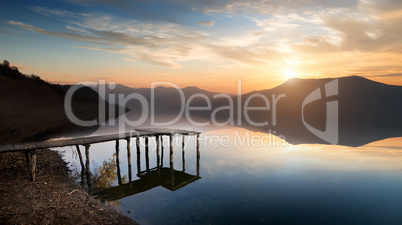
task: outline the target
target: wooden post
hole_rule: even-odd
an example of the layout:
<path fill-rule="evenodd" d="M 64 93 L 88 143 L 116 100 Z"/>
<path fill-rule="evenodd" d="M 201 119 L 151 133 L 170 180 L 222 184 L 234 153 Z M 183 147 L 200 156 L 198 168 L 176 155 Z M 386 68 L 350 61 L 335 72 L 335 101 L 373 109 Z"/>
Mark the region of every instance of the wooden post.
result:
<path fill-rule="evenodd" d="M 173 135 L 170 135 L 170 167 L 172 171 L 173 168 Z"/>
<path fill-rule="evenodd" d="M 117 138 L 115 147 L 116 149 L 116 162 L 117 172 L 118 184 L 120 185 L 122 184 L 121 175 L 120 165 L 119 154 L 119 141 Z"/>
<path fill-rule="evenodd" d="M 130 184 L 132 180 L 132 176 L 131 161 L 131 153 L 130 138 L 128 138 L 126 139 L 127 143 L 127 152 L 128 166 L 129 180 Z"/>
<path fill-rule="evenodd" d="M 145 150 L 146 165 L 146 169 L 147 173 L 148 173 L 150 169 L 149 166 L 149 137 L 145 137 L 145 146 L 146 150 L 145 148 L 146 152 Z"/>
<path fill-rule="evenodd" d="M 139 137 L 140 139 L 139 135 L 137 138 L 136 136 L 136 140 L 137 156 L 137 176 L 141 173 L 141 169 L 140 154 L 140 142 Z"/>
<path fill-rule="evenodd" d="M 35 179 L 36 165 L 36 150 L 31 150 L 30 153 L 30 158 L 29 156 L 30 164 L 31 179 L 34 183 Z"/>
<path fill-rule="evenodd" d="M 182 139 L 182 171 L 185 172 L 185 137 L 183 134 Z"/>
<path fill-rule="evenodd" d="M 161 135 L 161 167 L 163 167 L 163 164 L 164 152 L 163 137 L 163 135 Z"/>
<path fill-rule="evenodd" d="M 25 150 L 24 153 L 26 161 L 26 163 L 29 169 L 30 167 L 30 151 L 29 150 Z"/>
<path fill-rule="evenodd" d="M 80 145 L 76 145 L 76 150 L 79 157 L 81 168 L 81 184 L 84 184 L 84 179 L 85 167 L 82 156 L 79 146 Z"/>
<path fill-rule="evenodd" d="M 197 147 L 196 145 L 197 153 L 197 176 L 200 176 L 200 142 L 199 140 L 200 136 L 201 135 L 197 134 Z"/>
<path fill-rule="evenodd" d="M 197 156 L 201 155 L 200 154 L 200 139 L 199 141 L 200 137 L 200 134 L 197 134 Z"/>
<path fill-rule="evenodd" d="M 90 146 L 91 145 L 87 144 L 85 146 L 86 163 L 86 175 L 87 183 L 89 191 L 90 193 L 91 191 L 91 186 L 90 167 L 89 150 Z"/>
<path fill-rule="evenodd" d="M 157 166 L 158 174 L 160 174 L 160 156 L 159 141 L 159 135 L 156 135 L 156 152 L 157 162 Z"/>
<path fill-rule="evenodd" d="M 83 172 L 85 169 L 85 168 L 81 152 L 79 146 L 80 145 L 76 145 L 76 150 L 79 157 L 81 168 Z"/>
<path fill-rule="evenodd" d="M 174 172 L 173 151 L 173 135 L 170 135 L 170 164 L 171 180 L 171 188 L 174 188 Z"/>

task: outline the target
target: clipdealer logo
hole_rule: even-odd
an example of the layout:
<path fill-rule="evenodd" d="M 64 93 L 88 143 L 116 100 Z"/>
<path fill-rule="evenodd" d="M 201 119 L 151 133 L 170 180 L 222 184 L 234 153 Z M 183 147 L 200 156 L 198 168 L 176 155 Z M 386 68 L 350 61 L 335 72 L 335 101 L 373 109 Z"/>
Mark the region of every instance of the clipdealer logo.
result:
<path fill-rule="evenodd" d="M 115 83 L 106 84 L 103 80 L 98 83 L 85 81 L 72 86 L 67 92 L 65 100 L 65 111 L 70 121 L 80 126 L 89 126 L 100 125 L 107 121 L 106 114 L 106 105 L 104 101 L 99 101 L 99 118 L 94 120 L 86 121 L 81 120 L 74 115 L 71 106 L 72 95 L 86 84 L 90 84 L 96 87 L 99 85 L 99 96 L 110 103 L 109 118 L 113 118 L 116 114 L 112 109 L 116 103 L 120 106 L 126 106 L 129 100 L 135 99 L 139 101 L 142 109 L 140 119 L 133 121 L 126 117 L 125 112 L 121 110 L 125 107 L 120 107 L 118 114 L 119 116 L 118 125 L 120 132 L 126 132 L 126 125 L 133 127 L 142 125 L 150 115 L 151 126 L 166 126 L 174 123 L 184 116 L 193 126 L 198 127 L 207 126 L 212 122 L 215 126 L 236 125 L 242 125 L 243 120 L 253 126 L 258 127 L 270 125 L 277 126 L 277 111 L 277 105 L 280 99 L 286 98 L 286 94 L 270 94 L 273 96 L 264 95 L 260 93 L 254 93 L 245 97 L 241 93 L 241 80 L 238 81 L 238 93 L 237 97 L 232 97 L 226 94 L 217 94 L 211 98 L 203 94 L 194 94 L 186 99 L 181 88 L 170 82 L 151 82 L 151 99 L 147 99 L 139 93 L 133 93 L 127 96 L 120 94 L 106 94 L 106 86 L 110 89 L 115 89 Z M 326 84 L 322 87 L 316 89 L 307 96 L 303 101 L 301 109 L 302 113 L 302 121 L 305 127 L 313 134 L 323 140 L 331 144 L 338 144 L 338 100 L 334 100 L 338 94 L 338 79 L 334 79 Z M 155 87 L 162 84 L 175 88 L 180 96 L 181 105 L 180 112 L 174 120 L 162 123 L 155 121 Z M 326 127 L 324 131 L 319 130 L 306 122 L 304 110 L 307 105 L 319 100 L 326 101 Z M 259 110 L 271 111 L 271 123 L 266 122 L 255 122 L 253 117 L 250 117 L 249 111 L 261 111 Z M 208 122 L 200 123 L 193 120 L 191 111 L 203 111 L 210 112 L 211 119 Z M 220 106 L 216 108 L 212 108 L 212 100 L 218 98 L 226 98 L 229 104 Z M 229 112 L 227 120 L 219 123 L 216 118 L 217 113 L 225 110 Z M 256 106 L 251 106 L 250 102 L 255 98 L 262 99 L 262 105 Z M 201 100 L 206 104 L 203 106 L 191 106 L 191 102 L 198 99 Z M 111 120 L 108 125 L 114 125 L 115 121 Z M 234 101 L 237 101 L 237 107 L 235 107 Z M 114 100 L 117 96 L 117 102 Z M 237 113 L 237 121 L 235 116 Z"/>
<path fill-rule="evenodd" d="M 302 107 L 302 120 L 305 127 L 312 133 L 316 136 L 325 141 L 334 145 L 338 143 L 339 135 L 339 125 L 338 121 L 339 117 L 338 112 L 339 111 L 338 100 L 330 100 L 337 96 L 338 96 L 338 79 L 335 79 L 325 84 L 324 89 L 325 94 L 325 98 L 323 99 L 321 88 L 317 88 L 306 97 L 303 102 Z M 326 101 L 326 130 L 324 131 L 317 129 L 306 122 L 304 118 L 304 110 L 305 106 L 315 101 L 322 100 L 322 99 Z"/>

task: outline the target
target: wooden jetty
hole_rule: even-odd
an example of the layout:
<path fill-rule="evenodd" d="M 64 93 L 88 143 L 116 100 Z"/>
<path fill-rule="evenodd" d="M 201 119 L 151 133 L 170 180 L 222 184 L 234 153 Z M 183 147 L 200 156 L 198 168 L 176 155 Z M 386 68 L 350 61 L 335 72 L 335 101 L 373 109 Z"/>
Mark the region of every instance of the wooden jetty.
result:
<path fill-rule="evenodd" d="M 31 180 L 35 181 L 36 161 L 36 151 L 43 149 L 70 146 L 76 146 L 82 168 L 84 169 L 84 164 L 79 147 L 80 145 L 85 147 L 85 153 L 86 157 L 85 166 L 85 170 L 87 174 L 87 179 L 90 179 L 89 172 L 89 153 L 90 145 L 92 144 L 111 141 L 116 141 L 116 150 L 118 154 L 119 140 L 125 140 L 128 142 L 127 147 L 127 154 L 129 162 L 129 167 L 131 171 L 131 155 L 130 142 L 131 138 L 137 138 L 137 154 L 139 154 L 139 137 L 147 137 L 156 137 L 158 141 L 161 136 L 169 136 L 171 145 L 170 147 L 171 165 L 173 165 L 173 146 L 172 144 L 174 135 L 197 135 L 197 144 L 199 145 L 199 135 L 201 132 L 196 131 L 176 129 L 160 128 L 145 128 L 143 129 L 136 129 L 129 132 L 95 136 L 90 136 L 74 138 L 56 139 L 52 139 L 44 141 L 24 143 L 22 144 L 16 144 L 0 145 L 0 153 L 11 152 L 22 152 L 24 153 L 31 172 Z M 199 155 L 199 147 L 197 148 L 197 155 Z M 131 172 L 129 172 L 129 178 L 131 181 Z"/>

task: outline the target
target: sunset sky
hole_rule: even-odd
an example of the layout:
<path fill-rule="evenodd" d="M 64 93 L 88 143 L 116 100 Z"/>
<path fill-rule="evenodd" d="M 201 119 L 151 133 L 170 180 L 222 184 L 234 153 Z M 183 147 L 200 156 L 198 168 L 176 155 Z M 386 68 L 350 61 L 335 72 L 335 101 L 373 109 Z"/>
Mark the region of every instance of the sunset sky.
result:
<path fill-rule="evenodd" d="M 150 87 L 151 81 L 167 81 L 175 83 L 182 87 L 194 86 L 213 91 L 235 93 L 238 79 L 242 80 L 243 92 L 272 88 L 292 77 L 308 78 L 335 77 L 358 75 L 389 84 L 402 85 L 402 0 L 387 0 L 383 1 L 365 0 L 356 1 L 350 0 L 297 0 L 293 1 L 275 0 L 220 0 L 160 0 L 61 0 L 25 1 L 17 0 L 0 2 L 0 60 L 6 59 L 26 74 L 36 74 L 49 81 L 57 83 L 71 83 L 104 79 L 132 87 Z"/>

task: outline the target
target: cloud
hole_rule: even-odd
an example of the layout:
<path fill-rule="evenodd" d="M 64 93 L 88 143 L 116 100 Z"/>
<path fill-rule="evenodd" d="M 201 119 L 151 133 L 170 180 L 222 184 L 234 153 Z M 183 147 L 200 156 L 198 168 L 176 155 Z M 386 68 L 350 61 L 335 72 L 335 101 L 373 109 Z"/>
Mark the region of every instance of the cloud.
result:
<path fill-rule="evenodd" d="M 299 11 L 319 9 L 330 8 L 348 8 L 355 7 L 359 1 L 355 0 L 341 0 L 337 1 L 325 0 L 296 0 L 292 1 L 274 0 L 233 0 L 211 1 L 206 1 L 192 0 L 197 7 L 194 8 L 207 14 L 229 13 L 234 14 L 269 14 L 281 12 L 285 12 L 286 13 Z"/>
<path fill-rule="evenodd" d="M 377 13 L 386 12 L 395 11 L 402 8 L 402 2 L 399 0 L 384 0 L 380 1 L 372 0 L 362 0 L 359 2 L 359 6 L 361 10 L 373 12 Z"/>
<path fill-rule="evenodd" d="M 264 31 L 274 31 L 280 28 L 292 29 L 299 26 L 299 25 L 295 23 L 285 19 L 281 18 L 274 18 L 262 19 L 262 20 L 254 18 L 251 18 L 251 20 L 255 22 L 257 26 L 262 27 Z"/>
<path fill-rule="evenodd" d="M 361 51 L 383 51 L 386 49 L 391 49 L 395 46 L 402 45 L 402 29 L 400 29 L 400 24 L 402 24 L 402 17 L 399 18 L 385 19 L 380 16 L 373 17 L 346 17 L 330 17 L 325 19 L 326 26 L 343 34 L 343 38 L 340 48 L 345 51 L 352 51 L 356 50 Z"/>
<path fill-rule="evenodd" d="M 402 45 L 397 45 L 393 46 L 385 50 L 388 52 L 400 54 L 402 54 Z"/>
<path fill-rule="evenodd" d="M 398 54 L 402 54 L 402 29 L 399 28 L 402 23 L 402 5 L 401 1 L 386 0 L 385 1 L 361 0 L 350 8 L 324 8 L 320 10 L 314 7 L 307 10 L 296 11 L 286 14 L 274 14 L 265 19 L 260 19 L 250 18 L 260 27 L 266 31 L 275 31 L 279 29 L 286 29 L 288 23 L 301 26 L 305 32 L 310 30 L 311 34 L 305 33 L 299 36 L 301 40 L 293 39 L 291 46 L 293 50 L 300 54 L 314 54 L 317 58 L 321 54 L 332 52 L 334 54 L 339 54 L 339 52 L 386 52 Z"/>
<path fill-rule="evenodd" d="M 365 52 L 386 51 L 391 51 L 395 53 L 401 53 L 402 39 L 402 29 L 399 28 L 402 23 L 402 2 L 398 0 L 390 0 L 378 1 L 372 0 L 340 1 L 298 0 L 294 1 L 262 0 L 253 1 L 249 0 L 235 0 L 225 1 L 198 1 L 198 6 L 197 10 L 202 11 L 207 14 L 230 14 L 236 16 L 246 16 L 261 29 L 253 32 L 268 40 L 274 40 L 274 36 L 279 35 L 278 30 L 282 32 L 284 37 L 292 42 L 290 47 L 294 50 L 300 52 L 307 52 L 319 54 L 320 52 L 357 51 Z M 271 36 L 274 30 L 276 33 Z"/>
<path fill-rule="evenodd" d="M 45 35 L 68 39 L 79 42 L 93 44 L 90 46 L 86 45 L 81 47 L 94 50 L 100 50 L 116 52 L 135 59 L 157 65 L 179 68 L 180 66 L 177 62 L 186 60 L 198 43 L 206 39 L 207 35 L 200 32 L 189 30 L 177 24 L 167 23 L 159 23 L 141 22 L 134 20 L 122 20 L 108 15 L 96 14 L 74 13 L 66 11 L 41 8 L 34 9 L 42 14 L 59 20 L 67 24 L 63 30 L 53 31 L 41 28 L 17 21 L 9 21 L 8 24 L 27 30 L 44 34 Z"/>
<path fill-rule="evenodd" d="M 110 42 L 99 37 L 96 37 L 66 32 L 57 32 L 49 31 L 36 27 L 23 23 L 16 21 L 9 21 L 8 23 L 26 30 L 38 32 L 46 35 L 64 38 L 82 42 L 86 42 L 94 44 L 99 44 L 108 45 L 109 43 Z"/>
<path fill-rule="evenodd" d="M 196 24 L 213 27 L 217 18 L 222 17 L 228 27 L 222 31 L 211 27 L 212 35 L 197 31 L 198 26 L 182 25 L 175 22 L 158 22 L 154 20 L 130 19 L 103 13 L 80 13 L 40 7 L 32 8 L 36 12 L 62 22 L 65 27 L 57 30 L 16 21 L 8 21 L 11 25 L 30 31 L 80 42 L 79 47 L 87 49 L 112 52 L 123 55 L 121 59 L 135 63 L 145 62 L 155 65 L 180 68 L 183 61 L 198 60 L 223 66 L 232 65 L 250 66 L 266 69 L 266 65 L 280 67 L 288 66 L 286 60 L 301 59 L 300 67 L 320 67 L 324 71 L 339 71 L 339 64 L 348 64 L 342 66 L 344 74 L 351 74 L 359 64 L 345 59 L 352 56 L 357 58 L 373 52 L 386 52 L 394 54 L 402 54 L 402 31 L 399 26 L 402 22 L 402 4 L 391 0 L 385 1 L 363 0 L 358 1 L 306 0 L 285 1 L 275 0 L 224 0 L 220 1 L 200 0 L 187 0 L 179 10 L 199 13 L 203 12 L 214 16 L 214 20 L 200 21 Z M 130 2 L 122 0 L 116 2 L 105 0 L 85 0 L 84 4 L 94 5 L 99 4 L 122 7 L 126 4 L 144 4 L 139 1 Z M 171 7 L 179 5 L 183 1 L 173 0 L 164 0 L 153 4 L 167 4 L 165 11 L 172 14 Z M 378 56 L 371 55 L 360 60 L 374 61 Z M 393 71 L 381 72 L 387 74 Z"/>
<path fill-rule="evenodd" d="M 89 46 L 76 46 L 79 48 L 80 48 L 95 50 L 108 51 L 120 53 L 125 49 L 117 48 L 107 48 L 103 47 Z"/>
<path fill-rule="evenodd" d="M 12 30 L 7 28 L 3 27 L 0 26 L 0 34 L 12 34 Z"/>
<path fill-rule="evenodd" d="M 256 36 L 238 38 L 238 37 L 222 39 L 209 39 L 208 34 L 202 33 L 177 24 L 171 23 L 142 22 L 134 20 L 121 19 L 106 14 L 76 13 L 63 10 L 58 10 L 35 7 L 35 11 L 51 18 L 57 19 L 65 24 L 64 29 L 54 31 L 41 28 L 17 21 L 9 21 L 8 23 L 17 27 L 46 35 L 73 40 L 82 43 L 87 43 L 91 45 L 78 45 L 78 47 L 92 50 L 107 51 L 122 54 L 124 59 L 137 62 L 141 61 L 156 65 L 174 68 L 181 68 L 180 62 L 192 60 L 205 60 L 209 62 L 215 63 L 219 62 L 254 65 L 261 65 L 273 60 L 278 56 L 273 49 L 269 49 L 268 44 L 261 44 Z M 205 25 L 211 25 L 214 21 L 201 21 Z"/>
<path fill-rule="evenodd" d="M 243 46 L 217 45 L 211 44 L 207 47 L 220 56 L 220 58 L 224 58 L 228 59 L 245 64 L 252 65 L 265 65 L 282 57 L 276 51 L 264 46 Z"/>
<path fill-rule="evenodd" d="M 125 0 L 67 0 L 70 2 L 81 5 L 89 6 L 93 4 L 100 4 L 112 6 L 117 7 L 125 7 L 132 6 L 132 2 Z"/>
<path fill-rule="evenodd" d="M 201 21 L 196 23 L 203 26 L 205 26 L 212 27 L 215 23 L 215 21 L 213 20 L 205 20 L 207 21 Z"/>
<path fill-rule="evenodd" d="M 136 60 L 132 58 L 124 57 L 123 60 L 131 62 L 136 62 Z"/>

